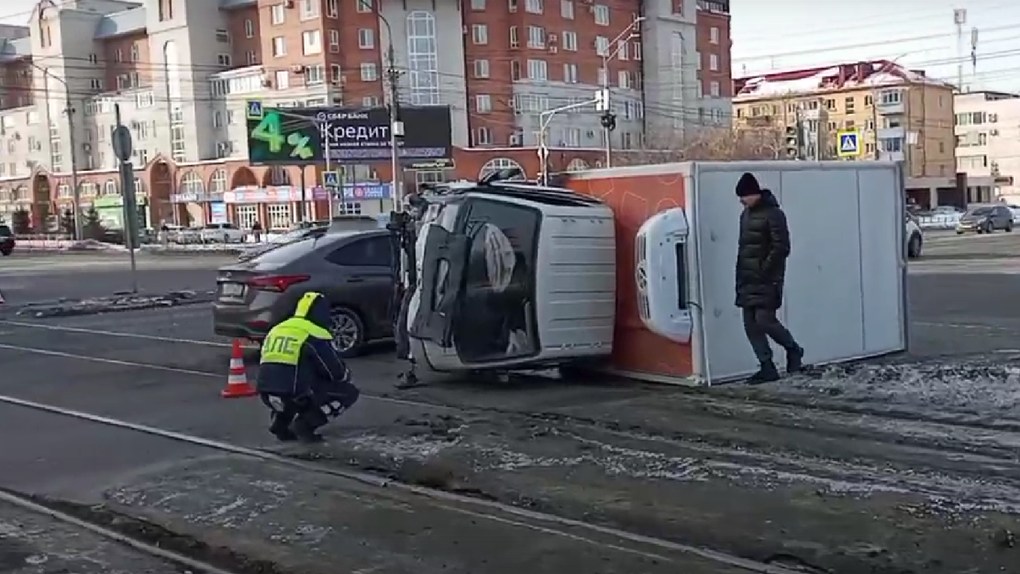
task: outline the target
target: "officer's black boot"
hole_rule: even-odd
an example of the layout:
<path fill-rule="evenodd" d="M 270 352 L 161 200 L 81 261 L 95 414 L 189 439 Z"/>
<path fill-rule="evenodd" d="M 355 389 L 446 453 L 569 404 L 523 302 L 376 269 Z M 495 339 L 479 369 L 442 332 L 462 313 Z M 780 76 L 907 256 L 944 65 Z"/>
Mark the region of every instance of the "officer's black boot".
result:
<path fill-rule="evenodd" d="M 279 440 L 285 442 L 295 441 L 299 438 L 290 428 L 293 416 L 281 416 L 280 413 L 274 412 L 270 415 L 272 420 L 269 430 Z"/>
<path fill-rule="evenodd" d="M 761 363 L 759 371 L 749 377 L 745 382 L 753 385 L 777 381 L 781 378 L 775 364 L 771 361 Z"/>
<path fill-rule="evenodd" d="M 315 443 L 322 442 L 324 439 L 321 434 L 314 432 L 320 425 L 320 418 L 316 414 L 323 415 L 317 408 L 308 412 L 300 414 L 294 421 L 292 427 L 295 434 L 300 441 L 307 443 Z M 324 415 L 320 417 L 323 425 L 326 421 Z"/>

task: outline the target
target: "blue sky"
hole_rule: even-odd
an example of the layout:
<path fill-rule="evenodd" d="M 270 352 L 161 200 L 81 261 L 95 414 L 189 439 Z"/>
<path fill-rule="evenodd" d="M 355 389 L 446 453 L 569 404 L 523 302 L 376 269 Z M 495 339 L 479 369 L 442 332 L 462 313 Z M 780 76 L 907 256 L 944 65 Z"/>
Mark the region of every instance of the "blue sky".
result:
<path fill-rule="evenodd" d="M 974 90 L 985 89 L 1020 91 L 1020 0 L 962 0 L 956 3 L 937 0 L 914 0 L 906 3 L 884 0 L 731 0 L 734 76 L 803 67 L 878 58 L 897 59 L 900 64 L 926 69 L 931 76 L 955 82 L 957 73 L 957 42 L 952 10 L 966 8 L 968 21 L 964 28 L 964 83 Z M 0 22 L 24 25 L 36 0 L 0 0 Z M 977 70 L 969 62 L 971 30 L 978 28 Z"/>

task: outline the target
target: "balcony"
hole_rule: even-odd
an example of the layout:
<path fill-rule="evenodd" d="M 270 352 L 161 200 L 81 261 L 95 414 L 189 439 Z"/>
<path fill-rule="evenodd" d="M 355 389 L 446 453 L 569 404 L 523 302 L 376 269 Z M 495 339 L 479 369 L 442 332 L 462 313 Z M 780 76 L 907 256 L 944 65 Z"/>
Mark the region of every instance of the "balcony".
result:
<path fill-rule="evenodd" d="M 730 4 L 729 0 L 697 0 L 697 5 L 698 9 L 713 13 L 724 14 L 730 14 Z"/>
<path fill-rule="evenodd" d="M 905 102 L 906 94 L 903 90 L 890 90 L 878 94 L 875 98 L 876 111 L 881 115 L 889 115 L 904 114 L 906 110 L 906 106 Z"/>
<path fill-rule="evenodd" d="M 905 161 L 905 155 L 903 151 L 893 152 L 889 152 L 883 151 L 879 153 L 879 159 L 883 161 Z"/>
<path fill-rule="evenodd" d="M 877 132 L 877 136 L 879 140 L 890 139 L 906 139 L 906 132 L 905 127 L 901 126 L 896 127 L 891 127 L 879 129 Z"/>

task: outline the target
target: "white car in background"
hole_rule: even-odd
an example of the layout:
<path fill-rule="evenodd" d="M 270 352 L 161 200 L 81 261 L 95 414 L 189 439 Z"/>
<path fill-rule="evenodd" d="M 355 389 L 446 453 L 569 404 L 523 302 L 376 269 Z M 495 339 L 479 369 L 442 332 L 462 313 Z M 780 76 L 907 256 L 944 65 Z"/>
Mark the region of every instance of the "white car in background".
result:
<path fill-rule="evenodd" d="M 906 251 L 908 259 L 915 259 L 921 256 L 923 244 L 923 232 L 916 217 L 909 213 L 906 215 L 905 228 Z"/>
<path fill-rule="evenodd" d="M 201 228 L 198 233 L 201 243 L 243 243 L 246 239 L 247 233 L 231 223 L 211 223 Z"/>

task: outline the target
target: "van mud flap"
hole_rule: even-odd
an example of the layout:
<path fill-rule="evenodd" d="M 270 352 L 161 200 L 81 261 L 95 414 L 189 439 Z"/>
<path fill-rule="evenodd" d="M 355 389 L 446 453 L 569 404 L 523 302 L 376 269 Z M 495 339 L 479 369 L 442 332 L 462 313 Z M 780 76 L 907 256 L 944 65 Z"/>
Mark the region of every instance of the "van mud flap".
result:
<path fill-rule="evenodd" d="M 411 337 L 432 342 L 443 348 L 451 348 L 453 344 L 453 329 L 465 280 L 467 254 L 471 244 L 467 236 L 453 233 L 438 225 L 429 225 L 421 264 L 422 274 L 419 280 L 419 305 L 409 332 Z"/>

